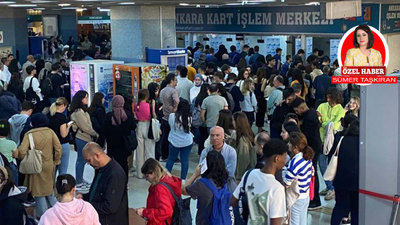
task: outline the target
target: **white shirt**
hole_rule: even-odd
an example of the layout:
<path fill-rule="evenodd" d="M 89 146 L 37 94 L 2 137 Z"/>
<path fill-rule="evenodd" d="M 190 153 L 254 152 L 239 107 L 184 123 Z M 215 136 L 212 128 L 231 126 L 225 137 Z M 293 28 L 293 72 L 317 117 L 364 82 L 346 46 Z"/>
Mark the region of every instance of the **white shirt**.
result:
<path fill-rule="evenodd" d="M 270 174 L 266 174 L 260 171 L 260 169 L 253 169 L 249 175 L 247 180 L 245 189 L 249 201 L 249 216 L 248 225 L 270 224 L 270 219 L 286 217 L 286 202 L 285 189 L 283 185 L 276 180 L 274 175 Z M 233 194 L 235 198 L 239 199 L 240 190 L 244 184 L 244 178 L 248 172 L 246 172 Z"/>
<path fill-rule="evenodd" d="M 199 92 L 200 92 L 201 86 L 197 87 L 194 85 L 190 90 L 190 104 L 192 103 L 194 99 L 198 96 Z"/>
<path fill-rule="evenodd" d="M 5 64 L 4 66 L 3 73 L 4 73 L 2 79 L 4 81 L 7 83 L 9 83 L 11 78 L 11 73 L 10 73 L 8 68 Z"/>
<path fill-rule="evenodd" d="M 188 79 L 187 77 L 183 78 L 179 76 L 177 78 L 178 82 L 176 88 L 179 94 L 179 98 L 180 97 L 188 101 L 190 101 L 190 90 L 192 87 L 193 86 L 193 82 Z"/>
<path fill-rule="evenodd" d="M 252 93 L 248 92 L 247 94 L 243 94 L 244 98 L 244 101 L 240 101 L 240 106 L 243 112 L 254 112 L 256 110 L 257 106 L 257 100 L 254 93 Z"/>
<path fill-rule="evenodd" d="M 41 89 L 39 87 L 40 85 L 37 79 L 37 78 L 29 76 L 25 79 L 23 87 L 23 90 L 26 94 L 26 90 L 30 87 L 30 83 L 31 79 L 33 79 L 32 84 L 33 92 L 34 90 L 39 97 L 42 102 L 43 98 L 43 97 L 41 93 Z"/>

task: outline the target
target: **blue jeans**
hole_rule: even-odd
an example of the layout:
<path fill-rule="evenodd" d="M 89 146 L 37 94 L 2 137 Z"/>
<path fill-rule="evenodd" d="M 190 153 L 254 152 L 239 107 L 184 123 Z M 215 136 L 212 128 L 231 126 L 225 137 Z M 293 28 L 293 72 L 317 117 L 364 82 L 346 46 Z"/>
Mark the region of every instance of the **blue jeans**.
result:
<path fill-rule="evenodd" d="M 13 161 L 12 163 L 11 161 L 10 166 L 12 170 L 13 182 L 16 184 L 18 184 L 18 171 L 19 171 L 17 166 Z"/>
<path fill-rule="evenodd" d="M 297 200 L 291 207 L 290 211 L 291 215 L 290 222 L 291 225 L 306 225 L 307 223 L 307 213 L 310 200 L 308 196 L 307 198 L 303 199 L 297 199 Z"/>
<path fill-rule="evenodd" d="M 328 164 L 328 156 L 324 155 L 325 154 L 320 154 L 319 159 L 319 168 L 320 166 L 322 177 L 326 171 Z M 326 184 L 328 190 L 334 190 L 333 183 L 333 181 L 325 181 L 325 185 Z"/>
<path fill-rule="evenodd" d="M 169 153 L 168 160 L 166 164 L 166 167 L 170 173 L 172 170 L 174 163 L 177 159 L 179 153 L 180 151 L 181 169 L 181 179 L 186 179 L 187 174 L 189 165 L 189 157 L 191 149 L 193 144 L 190 145 L 182 148 L 178 148 L 174 146 L 170 143 L 169 146 Z"/>
<path fill-rule="evenodd" d="M 35 197 L 35 213 L 37 218 L 40 218 L 45 212 L 47 210 L 52 207 L 56 204 L 57 200 L 54 195 L 54 191 L 50 194 L 52 195 L 41 197 Z"/>
<path fill-rule="evenodd" d="M 69 162 L 70 148 L 70 144 L 68 143 L 67 143 L 60 145 L 62 146 L 62 150 L 61 161 L 60 165 L 57 165 L 55 171 L 56 174 L 58 170 L 58 175 L 67 174 L 67 171 Z"/>
<path fill-rule="evenodd" d="M 77 154 L 76 171 L 76 184 L 80 184 L 83 183 L 83 177 L 84 169 L 86 162 L 86 161 L 83 156 L 82 151 L 82 150 L 84 147 L 88 142 L 82 140 L 78 138 L 75 138 L 75 142 L 77 146 L 76 148 L 77 150 L 78 156 Z"/>
<path fill-rule="evenodd" d="M 200 140 L 200 132 L 199 127 L 194 127 L 193 130 L 195 143 L 199 144 Z"/>

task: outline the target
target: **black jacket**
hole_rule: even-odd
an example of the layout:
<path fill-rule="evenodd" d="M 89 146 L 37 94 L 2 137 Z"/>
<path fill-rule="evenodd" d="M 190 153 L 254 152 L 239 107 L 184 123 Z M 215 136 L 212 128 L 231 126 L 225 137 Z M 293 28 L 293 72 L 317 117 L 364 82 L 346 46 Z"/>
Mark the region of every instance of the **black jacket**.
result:
<path fill-rule="evenodd" d="M 106 112 L 104 107 L 96 107 L 94 111 L 92 112 L 90 116 L 91 116 L 91 120 L 92 124 L 94 130 L 99 134 L 101 133 L 102 126 L 105 118 Z"/>
<path fill-rule="evenodd" d="M 301 130 L 306 137 L 308 142 L 308 145 L 313 149 L 315 153 L 321 153 L 322 151 L 322 142 L 321 140 L 319 131 L 320 125 L 319 121 L 318 116 L 315 109 L 310 108 L 309 110 L 302 115 L 302 124 L 300 127 Z"/>
<path fill-rule="evenodd" d="M 13 191 L 10 191 L 12 187 L 10 186 L 4 188 L 1 192 L 0 197 L 0 225 L 22 225 L 24 224 L 23 220 L 23 216 L 25 211 L 25 209 L 22 203 L 27 200 L 27 191 L 26 187 L 14 187 Z M 12 193 L 18 189 L 23 193 L 15 194 Z"/>
<path fill-rule="evenodd" d="M 279 138 L 280 140 L 281 136 L 280 135 L 282 131 L 282 126 L 284 122 L 285 118 L 288 113 L 294 113 L 293 107 L 289 106 L 286 102 L 281 103 L 283 104 L 277 106 L 275 109 L 273 114 L 271 118 L 270 125 L 270 134 L 271 138 Z"/>
<path fill-rule="evenodd" d="M 334 181 L 333 179 L 333 184 L 335 187 L 351 191 L 359 191 L 359 136 L 344 136 L 339 149 L 338 160 L 337 172 Z M 336 149 L 337 142 L 332 148 L 332 149 Z"/>
<path fill-rule="evenodd" d="M 228 93 L 229 92 L 231 94 L 235 103 L 235 106 L 233 110 L 232 109 L 232 113 L 236 112 L 241 111 L 240 102 L 240 101 L 244 101 L 244 97 L 241 91 L 240 92 L 240 88 L 235 85 L 236 84 L 227 83 L 225 87 Z"/>
<path fill-rule="evenodd" d="M 96 171 L 89 193 L 84 195 L 84 200 L 89 201 L 93 206 L 96 210 L 99 215 L 99 220 L 102 225 L 129 225 L 128 207 L 127 184 L 127 179 L 126 175 L 124 171 L 118 163 L 114 159 L 110 159 L 112 160 L 105 166 L 97 170 Z M 94 191 L 94 185 L 98 176 L 97 186 Z M 92 191 L 94 195 L 90 202 L 90 196 L 91 196 Z"/>

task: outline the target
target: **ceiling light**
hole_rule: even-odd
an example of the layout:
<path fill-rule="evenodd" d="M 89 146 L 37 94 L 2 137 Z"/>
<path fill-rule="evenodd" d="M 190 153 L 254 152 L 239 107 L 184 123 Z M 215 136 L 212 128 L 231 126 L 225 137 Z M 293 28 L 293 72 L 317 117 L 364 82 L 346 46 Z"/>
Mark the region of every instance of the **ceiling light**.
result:
<path fill-rule="evenodd" d="M 0 3 L 1 4 L 13 4 L 17 2 L 12 1 L 3 1 L 1 2 Z"/>
<path fill-rule="evenodd" d="M 31 3 L 35 4 L 46 3 L 50 3 L 55 1 L 46 1 L 38 0 L 34 0 L 32 1 L 31 2 Z"/>
<path fill-rule="evenodd" d="M 136 3 L 134 2 L 121 2 L 117 4 L 121 5 L 133 5 Z"/>
<path fill-rule="evenodd" d="M 306 5 L 313 5 L 317 6 L 321 4 L 318 2 L 310 2 L 305 4 Z"/>
<path fill-rule="evenodd" d="M 97 10 L 101 12 L 110 12 L 110 9 L 103 8 L 97 7 Z"/>
<path fill-rule="evenodd" d="M 44 8 L 33 8 L 33 10 L 38 10 L 42 11 L 46 9 Z"/>
<path fill-rule="evenodd" d="M 77 12 L 81 12 L 87 10 L 86 8 L 80 8 L 76 9 Z"/>
<path fill-rule="evenodd" d="M 11 7 L 37 7 L 37 5 L 33 4 L 12 4 L 7 6 Z"/>
<path fill-rule="evenodd" d="M 205 8 L 209 8 L 210 6 L 209 5 L 205 5 Z"/>
<path fill-rule="evenodd" d="M 189 4 L 187 3 L 179 3 L 180 6 L 189 6 Z"/>
<path fill-rule="evenodd" d="M 64 10 L 75 10 L 80 8 L 77 7 L 64 7 L 60 9 Z"/>
<path fill-rule="evenodd" d="M 65 7 L 70 6 L 72 5 L 67 3 L 65 4 L 58 4 L 58 6 Z"/>
<path fill-rule="evenodd" d="M 196 5 L 197 8 L 200 8 L 202 6 L 200 5 Z"/>
<path fill-rule="evenodd" d="M 229 3 L 224 5 L 228 6 L 235 6 L 242 5 L 242 3 Z"/>

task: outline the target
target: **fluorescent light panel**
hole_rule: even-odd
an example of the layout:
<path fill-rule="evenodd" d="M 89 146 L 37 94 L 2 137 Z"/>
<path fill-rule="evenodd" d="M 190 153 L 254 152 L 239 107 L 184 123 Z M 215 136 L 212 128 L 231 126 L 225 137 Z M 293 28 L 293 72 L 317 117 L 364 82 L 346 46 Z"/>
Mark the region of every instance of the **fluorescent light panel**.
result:
<path fill-rule="evenodd" d="M 33 4 L 11 4 L 7 6 L 11 7 L 37 7 L 37 5 Z"/>
<path fill-rule="evenodd" d="M 136 3 L 134 2 L 121 2 L 117 4 L 121 5 L 133 5 Z"/>

